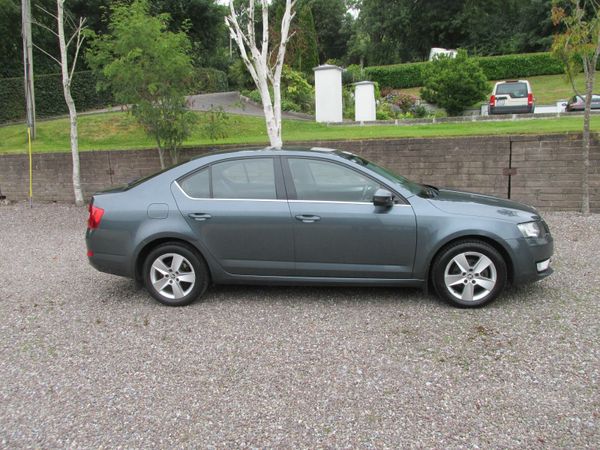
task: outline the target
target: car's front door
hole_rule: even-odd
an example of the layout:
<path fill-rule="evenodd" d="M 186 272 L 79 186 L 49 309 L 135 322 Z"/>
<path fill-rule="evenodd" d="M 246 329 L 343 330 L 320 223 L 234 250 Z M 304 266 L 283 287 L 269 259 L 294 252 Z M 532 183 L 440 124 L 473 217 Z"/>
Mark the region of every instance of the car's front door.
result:
<path fill-rule="evenodd" d="M 294 270 L 293 241 L 293 226 L 288 204 L 285 198 L 279 158 L 263 157 L 228 160 L 218 162 L 184 177 L 173 184 L 172 190 L 179 208 L 201 244 L 221 266 L 226 272 L 237 275 L 284 276 L 292 275 Z"/>
<path fill-rule="evenodd" d="M 390 207 L 375 207 L 372 201 L 373 193 L 382 185 L 369 176 L 344 165 L 326 159 L 287 157 L 284 161 L 284 171 L 291 212 L 294 224 L 294 243 L 297 275 L 308 277 L 361 278 L 410 279 L 412 275 L 416 243 L 416 221 L 412 207 L 406 202 L 400 201 Z"/>

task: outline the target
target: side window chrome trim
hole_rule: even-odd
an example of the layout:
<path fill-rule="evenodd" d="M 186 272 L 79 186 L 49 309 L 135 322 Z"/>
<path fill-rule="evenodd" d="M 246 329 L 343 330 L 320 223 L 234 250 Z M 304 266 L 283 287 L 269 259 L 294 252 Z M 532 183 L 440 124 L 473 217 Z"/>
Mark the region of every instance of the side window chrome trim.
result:
<path fill-rule="evenodd" d="M 368 201 L 363 202 L 341 201 L 337 201 L 315 200 L 300 200 L 292 199 L 287 202 L 294 203 L 308 203 L 331 204 L 345 204 L 368 205 L 373 205 L 373 202 L 366 202 Z M 410 204 L 400 203 L 396 203 L 392 206 L 406 207 L 410 207 Z"/>
<path fill-rule="evenodd" d="M 200 198 L 192 197 L 185 192 L 179 184 L 177 180 L 172 181 L 188 199 L 194 200 L 211 201 L 243 201 L 266 202 L 285 202 L 288 200 L 282 199 L 264 199 L 242 198 Z"/>

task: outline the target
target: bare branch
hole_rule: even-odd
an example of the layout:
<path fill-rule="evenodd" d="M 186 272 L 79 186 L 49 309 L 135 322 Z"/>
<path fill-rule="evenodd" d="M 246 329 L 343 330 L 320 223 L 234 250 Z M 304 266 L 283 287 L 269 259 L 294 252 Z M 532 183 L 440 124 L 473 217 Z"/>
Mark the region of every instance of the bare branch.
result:
<path fill-rule="evenodd" d="M 39 26 L 50 32 L 55 36 L 58 37 L 58 35 L 54 30 L 42 23 L 37 21 L 38 20 L 33 19 L 31 23 L 35 25 Z"/>
<path fill-rule="evenodd" d="M 59 60 L 47 52 L 45 50 L 34 43 L 32 42 L 33 47 L 34 47 L 56 62 L 60 67 L 62 64 Z"/>
<path fill-rule="evenodd" d="M 35 5 L 35 6 L 46 14 L 50 16 L 56 20 L 58 20 L 58 17 L 50 12 L 48 11 L 44 8 L 38 4 Z"/>

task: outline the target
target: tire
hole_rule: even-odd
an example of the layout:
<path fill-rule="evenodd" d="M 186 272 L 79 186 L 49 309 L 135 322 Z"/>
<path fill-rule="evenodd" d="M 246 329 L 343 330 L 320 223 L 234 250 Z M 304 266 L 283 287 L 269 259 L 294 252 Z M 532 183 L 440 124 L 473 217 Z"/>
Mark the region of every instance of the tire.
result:
<path fill-rule="evenodd" d="M 178 243 L 168 243 L 160 245 L 151 251 L 146 258 L 143 267 L 143 276 L 144 284 L 148 292 L 159 302 L 169 306 L 184 306 L 190 304 L 205 293 L 209 283 L 209 273 L 205 262 L 201 256 L 189 247 Z"/>
<path fill-rule="evenodd" d="M 432 281 L 438 296 L 455 306 L 462 307 L 477 307 L 482 306 L 492 301 L 499 296 L 507 285 L 507 267 L 506 262 L 500 253 L 492 246 L 484 242 L 476 240 L 463 240 L 455 243 L 442 250 L 433 263 L 432 272 Z"/>

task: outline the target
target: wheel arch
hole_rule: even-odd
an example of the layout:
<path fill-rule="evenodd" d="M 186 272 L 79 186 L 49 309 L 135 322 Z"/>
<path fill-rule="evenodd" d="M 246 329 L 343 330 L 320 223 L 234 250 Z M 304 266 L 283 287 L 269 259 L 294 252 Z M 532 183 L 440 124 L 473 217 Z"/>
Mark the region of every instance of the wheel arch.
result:
<path fill-rule="evenodd" d="M 505 261 L 507 268 L 507 280 L 509 285 L 513 283 L 514 277 L 514 264 L 510 253 L 506 247 L 500 242 L 501 238 L 492 237 L 487 235 L 475 234 L 464 234 L 466 235 L 455 236 L 445 241 L 434 251 L 432 253 L 427 263 L 426 270 L 426 285 L 428 290 L 433 289 L 432 272 L 433 265 L 439 255 L 447 248 L 461 241 L 470 241 L 474 240 L 483 242 L 491 246 L 498 251 Z"/>
<path fill-rule="evenodd" d="M 160 245 L 168 243 L 180 244 L 188 248 L 199 256 L 203 260 L 206 265 L 210 279 L 212 280 L 213 276 L 211 271 L 211 267 L 201 250 L 187 239 L 177 236 L 158 236 L 142 244 L 138 250 L 134 259 L 134 263 L 133 272 L 136 283 L 143 283 L 143 276 L 142 271 L 145 259 L 151 251 Z"/>

